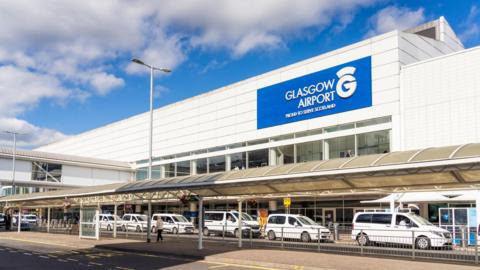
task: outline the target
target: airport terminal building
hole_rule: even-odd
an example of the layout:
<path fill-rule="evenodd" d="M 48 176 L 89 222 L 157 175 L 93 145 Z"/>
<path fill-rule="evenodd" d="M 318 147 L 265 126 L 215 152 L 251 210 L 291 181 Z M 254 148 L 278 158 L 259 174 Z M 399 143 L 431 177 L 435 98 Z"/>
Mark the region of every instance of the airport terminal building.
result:
<path fill-rule="evenodd" d="M 394 31 L 377 36 L 182 101 L 159 108 L 154 111 L 153 136 L 153 179 L 220 173 L 317 161 L 386 154 L 395 152 L 451 146 L 458 151 L 464 145 L 480 143 L 480 47 L 465 49 L 445 19 L 441 17 L 437 20 L 403 31 Z M 38 148 L 32 151 L 114 161 L 130 165 L 129 175 L 122 175 L 120 181 L 140 181 L 147 178 L 148 154 L 149 114 L 144 113 Z M 315 219 L 322 216 L 324 221 L 349 222 L 356 210 L 367 208 L 359 201 L 386 196 L 372 188 L 371 192 L 360 195 L 354 193 L 322 197 L 300 196 L 292 201 L 291 211 L 307 215 Z M 252 205 L 282 210 L 281 198 L 269 199 L 256 198 Z M 235 200 L 221 198 L 206 205 L 212 209 L 235 207 Z M 422 209 L 424 215 L 432 217 L 439 206 L 431 205 Z"/>

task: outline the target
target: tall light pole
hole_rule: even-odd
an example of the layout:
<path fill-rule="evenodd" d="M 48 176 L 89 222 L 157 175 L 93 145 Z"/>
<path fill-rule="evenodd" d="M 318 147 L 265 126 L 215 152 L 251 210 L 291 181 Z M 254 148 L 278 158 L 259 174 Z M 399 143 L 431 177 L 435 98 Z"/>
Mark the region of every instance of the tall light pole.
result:
<path fill-rule="evenodd" d="M 137 64 L 139 64 L 148 67 L 150 70 L 150 105 L 149 138 L 149 160 L 148 175 L 148 179 L 151 180 L 152 178 L 152 150 L 153 130 L 153 80 L 154 70 L 157 70 L 162 72 L 169 73 L 171 72 L 171 70 L 166 68 L 158 68 L 152 65 L 145 64 L 144 62 L 138 59 L 135 58 L 131 60 L 131 61 Z"/>
<path fill-rule="evenodd" d="M 13 135 L 12 157 L 12 195 L 15 195 L 16 193 L 15 177 L 16 171 L 16 135 L 21 135 L 23 134 L 18 132 L 12 131 L 4 131 L 4 133 L 11 134 Z"/>

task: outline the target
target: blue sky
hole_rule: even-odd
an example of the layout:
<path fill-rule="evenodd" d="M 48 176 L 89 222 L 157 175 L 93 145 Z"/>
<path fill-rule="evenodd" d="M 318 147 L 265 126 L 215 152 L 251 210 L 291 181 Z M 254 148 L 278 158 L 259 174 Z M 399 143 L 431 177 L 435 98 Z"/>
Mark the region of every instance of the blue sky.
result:
<path fill-rule="evenodd" d="M 20 146 L 30 148 L 98 127 L 146 111 L 148 107 L 149 74 L 141 67 L 130 64 L 131 57 L 137 57 L 156 65 L 173 68 L 172 74 L 155 77 L 156 92 L 155 107 L 168 104 L 320 54 L 393 29 L 405 29 L 444 15 L 467 48 L 480 44 L 480 4 L 476 1 L 389 1 L 385 0 L 289 1 L 284 0 L 242 1 L 169 1 L 31 1 L 17 0 L 0 3 L 0 102 L 0 130 L 15 130 L 28 134 L 21 137 Z M 9 145 L 9 137 L 0 134 L 0 145 Z"/>

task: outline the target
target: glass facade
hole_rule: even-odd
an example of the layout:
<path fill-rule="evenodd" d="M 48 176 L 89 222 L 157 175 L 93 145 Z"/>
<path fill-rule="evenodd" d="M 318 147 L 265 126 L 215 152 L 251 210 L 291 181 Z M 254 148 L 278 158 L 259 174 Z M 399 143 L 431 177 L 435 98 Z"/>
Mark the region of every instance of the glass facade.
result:
<path fill-rule="evenodd" d="M 224 172 L 226 169 L 225 165 L 225 161 L 226 157 L 224 156 L 218 156 L 216 157 L 210 157 L 209 160 L 209 173 L 220 172 Z"/>
<path fill-rule="evenodd" d="M 312 141 L 314 142 L 309 142 L 298 144 L 296 145 L 297 149 L 297 153 L 296 158 L 297 162 L 305 162 L 318 160 L 322 160 L 323 158 L 323 141 Z"/>
<path fill-rule="evenodd" d="M 381 153 L 386 153 L 390 152 L 390 133 L 389 130 L 379 131 L 357 135 L 357 139 L 358 155 L 365 155 Z"/>
<path fill-rule="evenodd" d="M 37 162 L 33 162 L 32 165 L 32 180 L 43 181 L 59 182 L 61 181 L 62 171 L 62 165 L 60 164 L 47 163 Z"/>
<path fill-rule="evenodd" d="M 248 152 L 248 168 L 253 168 L 267 166 L 269 165 L 268 149 L 259 149 L 261 150 L 257 150 Z"/>
<path fill-rule="evenodd" d="M 328 133 L 329 135 L 339 131 L 352 130 L 363 127 L 382 124 L 391 122 L 391 116 L 322 128 L 281 135 L 274 137 L 242 142 L 228 145 L 202 149 L 164 157 L 158 157 L 154 160 L 162 160 L 192 156 L 191 160 L 184 161 L 157 166 L 153 171 L 153 177 L 157 178 L 163 175 L 159 170 L 165 170 L 165 177 L 186 176 L 193 174 L 202 174 L 267 166 L 271 164 L 279 165 L 328 159 L 352 157 L 358 155 L 366 155 L 390 152 L 390 130 L 383 130 L 331 138 L 323 140 L 315 140 L 298 143 L 294 143 L 273 147 L 268 145 L 269 143 L 308 137 L 309 136 Z M 261 150 L 241 151 L 230 154 L 220 152 L 230 149 L 237 149 L 247 146 L 260 146 Z M 146 179 L 147 167 L 137 169 L 137 180 Z M 197 158 L 193 155 L 219 152 L 215 156 L 204 158 Z M 137 164 L 146 161 L 141 159 Z"/>
<path fill-rule="evenodd" d="M 328 147 L 328 154 L 329 159 L 339 158 L 352 157 L 355 155 L 355 137 L 353 134 L 352 136 L 348 136 L 335 138 L 326 140 L 326 147 Z"/>

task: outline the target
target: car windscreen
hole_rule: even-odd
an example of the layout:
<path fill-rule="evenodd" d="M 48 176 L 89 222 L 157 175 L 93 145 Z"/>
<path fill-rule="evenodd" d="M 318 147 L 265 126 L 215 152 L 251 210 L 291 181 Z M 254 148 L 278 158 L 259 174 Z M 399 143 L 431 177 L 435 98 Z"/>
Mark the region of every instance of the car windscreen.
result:
<path fill-rule="evenodd" d="M 317 225 L 317 223 L 309 218 L 304 216 L 298 216 L 297 218 L 302 224 L 307 225 Z"/>
<path fill-rule="evenodd" d="M 177 216 L 172 216 L 172 217 L 175 221 L 176 222 L 190 222 L 183 216 L 179 215 Z"/>
<path fill-rule="evenodd" d="M 112 216 L 107 216 L 108 220 L 113 221 L 114 219 L 114 217 Z"/>
<path fill-rule="evenodd" d="M 145 215 L 138 215 L 140 216 L 136 216 L 138 221 L 147 221 L 147 216 Z"/>
<path fill-rule="evenodd" d="M 407 216 L 411 219 L 416 223 L 419 225 L 433 225 L 433 224 L 424 218 L 415 214 L 408 214 Z"/>
<path fill-rule="evenodd" d="M 35 216 L 25 216 L 25 219 L 30 220 L 35 220 L 38 218 Z"/>
<path fill-rule="evenodd" d="M 247 221 L 254 221 L 254 220 L 249 214 L 242 212 L 242 220 Z M 238 214 L 237 212 L 233 212 L 233 214 L 238 220 Z"/>

